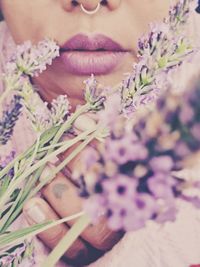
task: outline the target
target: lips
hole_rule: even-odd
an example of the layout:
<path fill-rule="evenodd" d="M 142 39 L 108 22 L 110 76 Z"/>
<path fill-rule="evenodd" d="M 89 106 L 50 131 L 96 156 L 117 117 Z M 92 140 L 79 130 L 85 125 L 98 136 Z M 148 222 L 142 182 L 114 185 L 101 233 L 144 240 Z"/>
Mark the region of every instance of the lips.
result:
<path fill-rule="evenodd" d="M 60 47 L 61 59 L 64 64 L 66 70 L 71 73 L 79 75 L 88 75 L 92 74 L 98 75 L 103 74 L 107 74 L 111 72 L 116 68 L 123 58 L 128 51 L 123 48 L 120 44 L 114 41 L 110 38 L 106 36 L 100 34 L 91 36 L 89 36 L 82 34 L 78 34 L 73 37 Z"/>
<path fill-rule="evenodd" d="M 80 34 L 76 35 L 69 40 L 62 46 L 61 47 L 61 51 L 78 50 L 86 50 L 93 51 L 98 50 L 115 51 L 125 51 L 125 49 L 123 49 L 121 45 L 114 41 L 110 38 L 100 34 L 96 35 L 93 36 L 93 38 L 83 34 Z"/>

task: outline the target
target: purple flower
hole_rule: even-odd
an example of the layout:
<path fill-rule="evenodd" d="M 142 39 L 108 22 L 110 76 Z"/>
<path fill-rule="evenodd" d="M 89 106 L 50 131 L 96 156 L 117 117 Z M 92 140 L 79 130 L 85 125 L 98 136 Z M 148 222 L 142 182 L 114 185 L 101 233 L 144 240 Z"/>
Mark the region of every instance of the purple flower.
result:
<path fill-rule="evenodd" d="M 4 168 L 5 167 L 14 159 L 16 153 L 13 149 L 8 155 L 0 155 L 0 169 Z"/>
<path fill-rule="evenodd" d="M 138 182 L 136 179 L 132 179 L 122 174 L 118 174 L 110 179 L 105 179 L 102 183 L 102 189 L 104 193 L 107 197 L 107 199 L 110 203 L 114 202 L 113 203 L 126 206 L 127 202 L 125 201 L 128 199 L 130 200 L 134 194 L 135 194 Z"/>
<path fill-rule="evenodd" d="M 178 210 L 174 202 L 174 205 L 170 206 L 171 205 L 167 205 L 167 207 L 160 213 L 158 213 L 157 217 L 155 219 L 156 222 L 162 224 L 168 221 L 174 222 L 176 219 L 176 217 Z"/>
<path fill-rule="evenodd" d="M 178 96 L 171 91 L 167 91 L 159 100 L 150 112 L 146 109 L 141 111 L 137 118 L 127 120 L 120 116 L 112 123 L 110 136 L 107 138 L 103 147 L 97 151 L 96 156 L 91 155 L 87 159 L 87 164 L 83 165 L 88 167 L 81 173 L 82 178 L 88 176 L 93 177 L 92 186 L 89 187 L 87 205 L 90 205 L 90 195 L 94 201 L 97 196 L 99 206 L 107 215 L 109 227 L 115 230 L 123 229 L 127 231 L 137 229 L 145 226 L 146 222 L 152 219 L 159 223 L 175 220 L 178 209 L 176 205 L 176 198 L 184 199 L 191 202 L 197 207 L 199 202 L 199 197 L 187 198 L 184 193 L 184 188 L 188 186 L 187 182 L 183 179 L 174 177 L 171 173 L 184 167 L 184 159 L 200 149 L 199 134 L 200 116 L 200 108 L 198 102 L 200 91 L 198 82 L 191 89 Z M 192 116 L 184 118 L 186 106 Z M 87 190 L 87 178 L 85 181 L 85 187 Z M 197 187 L 194 184 L 189 186 Z M 95 205 L 93 202 L 93 209 Z"/>
<path fill-rule="evenodd" d="M 86 84 L 85 94 L 85 98 L 86 102 L 90 104 L 90 108 L 93 110 L 101 110 L 106 99 L 105 93 L 103 89 L 100 84 L 99 85 L 96 79 L 92 73 L 91 77 L 84 81 L 85 86 Z"/>
<path fill-rule="evenodd" d="M 181 122 L 185 124 L 190 122 L 193 118 L 195 114 L 194 115 L 194 111 L 190 105 L 187 105 L 183 106 L 180 112 L 180 118 Z"/>
<path fill-rule="evenodd" d="M 121 112 L 121 99 L 119 93 L 115 93 L 111 95 L 113 96 L 106 97 L 106 101 L 104 103 L 104 109 L 100 110 L 99 113 L 99 120 L 102 125 L 104 125 L 109 128 L 113 125 L 113 123 L 119 115 Z M 112 108 L 115 107 L 114 109 Z"/>
<path fill-rule="evenodd" d="M 150 97 L 144 97 L 144 95 L 151 93 L 151 91 L 157 90 L 161 92 L 170 85 L 170 81 L 168 80 L 169 72 L 180 66 L 184 60 L 191 58 L 192 53 L 196 52 L 192 47 L 191 41 L 187 39 L 187 34 L 184 27 L 187 23 L 189 16 L 189 11 L 192 9 L 190 5 L 193 0 L 186 0 L 182 1 L 179 1 L 175 6 L 170 9 L 169 15 L 160 25 L 150 24 L 150 32 L 139 39 L 138 45 L 139 63 L 133 65 L 133 70 L 123 82 L 120 89 L 121 93 L 123 112 L 128 116 L 137 109 L 140 104 L 147 104 L 152 100 L 156 99 L 159 94 L 155 94 Z"/>
<path fill-rule="evenodd" d="M 40 73 L 44 71 L 46 69 L 46 65 L 51 65 L 52 61 L 55 57 L 59 56 L 59 48 L 54 41 L 48 39 L 44 39 L 46 40 L 40 41 L 37 45 L 33 45 L 29 40 L 21 45 L 16 46 L 16 50 L 15 52 L 10 58 L 7 64 L 6 68 L 7 72 L 15 74 L 19 72 L 23 73 L 24 74 L 32 76 L 36 76 Z"/>
<path fill-rule="evenodd" d="M 26 259 L 28 259 L 32 267 L 33 262 L 34 264 L 33 253 L 33 246 L 31 242 L 25 242 L 23 243 L 18 245 L 14 247 L 10 247 L 7 251 L 0 251 L 0 266 L 4 267 L 20 266 L 21 263 Z"/>
<path fill-rule="evenodd" d="M 11 137 L 13 133 L 14 127 L 21 113 L 22 104 L 21 103 L 21 97 L 15 95 L 12 100 L 7 110 L 3 112 L 3 116 L 0 122 L 0 144 L 5 145 Z"/>
<path fill-rule="evenodd" d="M 127 208 L 126 212 L 126 216 L 124 216 L 124 222 L 123 220 L 124 228 L 127 231 L 137 230 L 145 226 L 146 222 L 151 219 L 156 212 L 157 210 L 157 206 L 155 201 L 154 198 L 149 195 L 145 194 L 136 194 L 134 198 L 133 197 L 133 202 L 132 206 L 128 207 Z"/>
<path fill-rule="evenodd" d="M 184 141 L 178 141 L 175 146 L 174 149 L 176 151 L 176 155 L 181 158 L 182 157 L 186 157 L 191 154 L 190 150 L 187 145 Z"/>
<path fill-rule="evenodd" d="M 135 137 L 133 133 L 132 135 L 123 137 L 124 138 L 113 140 L 110 142 L 106 142 L 106 147 L 107 151 L 109 151 L 106 156 L 107 161 L 108 160 L 113 160 L 117 163 L 119 164 L 123 164 L 129 161 L 138 160 L 143 160 L 147 158 L 148 154 L 147 148 L 142 144 L 135 142 Z M 132 148 L 130 151 L 130 147 Z"/>
<path fill-rule="evenodd" d="M 98 223 L 98 220 L 100 216 L 105 215 L 106 211 L 105 207 L 104 209 L 105 199 L 101 196 L 93 196 L 95 197 L 91 197 L 90 200 L 85 200 L 83 205 L 84 207 L 85 212 L 89 215 L 92 220 L 94 224 Z"/>
<path fill-rule="evenodd" d="M 191 131 L 191 132 L 195 139 L 199 141 L 200 141 L 200 123 L 195 124 L 192 128 Z"/>
<path fill-rule="evenodd" d="M 122 229 L 124 228 L 123 221 L 123 217 L 125 213 L 125 209 L 122 209 L 119 207 L 112 206 L 112 209 L 108 209 L 107 211 L 108 223 L 108 227 L 113 230 L 116 231 L 120 230 L 118 229 Z"/>
<path fill-rule="evenodd" d="M 156 173 L 156 174 L 148 179 L 148 187 L 150 191 L 155 197 L 155 198 L 170 199 L 174 198 L 174 196 L 172 188 L 176 185 L 176 181 L 174 179 L 170 174 Z"/>
<path fill-rule="evenodd" d="M 169 173 L 169 171 L 171 171 L 174 165 L 173 162 L 172 158 L 169 156 L 158 156 L 160 157 L 155 157 L 151 159 L 149 163 L 151 167 L 152 171 L 156 172 L 160 172 Z"/>
<path fill-rule="evenodd" d="M 51 105 L 51 110 L 50 108 L 52 124 L 55 125 L 61 125 L 69 114 L 69 111 L 71 107 L 69 103 L 68 97 L 65 95 L 59 95 L 57 98 L 52 100 Z"/>

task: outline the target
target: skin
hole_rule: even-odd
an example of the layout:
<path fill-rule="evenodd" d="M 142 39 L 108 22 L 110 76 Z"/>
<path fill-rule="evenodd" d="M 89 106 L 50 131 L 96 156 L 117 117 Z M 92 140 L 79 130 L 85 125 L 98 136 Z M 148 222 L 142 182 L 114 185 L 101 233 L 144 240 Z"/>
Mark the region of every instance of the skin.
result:
<path fill-rule="evenodd" d="M 140 36 L 147 31 L 149 22 L 162 20 L 168 11 L 170 0 L 163 1 L 159 0 L 142 0 L 138 1 L 132 0 L 109 0 L 107 6 L 102 6 L 100 10 L 93 16 L 89 16 L 81 11 L 79 6 L 71 9 L 70 0 L 38 0 L 34 1 L 18 0 L 1 0 L 3 13 L 16 43 L 21 43 L 28 39 L 35 43 L 47 36 L 56 40 L 58 44 L 62 45 L 70 38 L 78 33 L 102 33 L 106 35 L 119 43 L 126 49 L 130 51 L 118 67 L 111 73 L 107 75 L 100 75 L 97 77 L 100 83 L 107 85 L 114 85 L 121 81 L 123 77 L 123 73 L 130 71 L 132 64 L 136 59 L 137 49 L 137 41 Z M 74 105 L 78 102 L 83 102 L 82 95 L 83 81 L 88 76 L 77 76 L 73 74 L 67 73 L 63 67 L 63 63 L 58 59 L 41 75 L 34 81 L 42 87 L 41 93 L 45 100 L 49 101 L 59 94 L 67 93 L 73 101 Z M 96 6 L 97 0 L 81 0 L 83 4 L 88 3 L 86 8 Z"/>
<path fill-rule="evenodd" d="M 53 193 L 56 198 L 58 199 L 62 199 L 63 194 L 66 193 L 67 189 L 68 191 L 68 187 L 64 184 L 60 183 L 58 183 L 54 186 L 53 191 Z"/>
<path fill-rule="evenodd" d="M 132 65 L 136 60 L 138 38 L 148 30 L 148 23 L 155 21 L 161 21 L 167 14 L 170 4 L 170 0 L 108 0 L 108 4 L 103 6 L 95 15 L 91 16 L 85 14 L 81 11 L 80 6 L 73 7 L 70 0 L 36 0 L 32 1 L 22 0 L 0 0 L 0 6 L 11 33 L 16 43 L 19 44 L 27 40 L 31 40 L 34 44 L 46 37 L 53 38 L 60 45 L 64 44 L 68 39 L 78 33 L 101 33 L 120 43 L 122 47 L 129 51 L 120 64 L 112 72 L 105 75 L 98 75 L 97 78 L 99 82 L 105 85 L 114 85 L 120 82 L 123 77 L 123 73 L 130 72 Z M 42 190 L 44 199 L 35 198 L 26 203 L 24 212 L 30 225 L 36 222 L 27 215 L 27 210 L 34 205 L 40 208 L 45 215 L 45 219 L 56 219 L 60 217 L 71 215 L 81 210 L 81 200 L 77 197 L 75 185 L 67 177 L 62 174 L 58 174 L 54 180 Z M 40 87 L 40 94 L 44 100 L 49 101 L 61 94 L 67 94 L 74 111 L 76 105 L 84 103 L 83 96 L 83 82 L 88 76 L 79 76 L 67 72 L 59 58 L 38 77 L 32 81 Z M 65 255 L 68 259 L 78 261 L 81 259 L 86 262 L 93 261 L 102 254 L 98 251 L 104 251 L 110 249 L 122 236 L 118 233 L 113 233 L 106 228 L 104 217 L 98 225 L 91 226 L 82 233 L 82 238 L 77 240 L 69 251 Z M 48 247 L 53 248 L 66 233 L 74 221 L 72 221 L 67 224 L 60 225 L 48 231 L 42 233 L 39 237 Z M 79 0 L 87 9 L 92 10 L 97 4 L 98 0 Z M 89 127 L 95 122 L 86 115 L 82 117 L 82 125 Z M 78 157 L 67 166 L 72 170 L 77 167 Z M 62 157 L 66 157 L 67 151 Z M 53 166 L 47 168 L 53 168 Z"/>

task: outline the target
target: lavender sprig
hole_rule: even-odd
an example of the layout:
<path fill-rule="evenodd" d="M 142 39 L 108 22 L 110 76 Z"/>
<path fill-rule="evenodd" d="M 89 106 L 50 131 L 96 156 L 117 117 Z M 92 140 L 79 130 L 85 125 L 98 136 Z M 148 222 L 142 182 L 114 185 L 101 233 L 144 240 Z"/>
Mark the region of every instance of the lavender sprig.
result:
<path fill-rule="evenodd" d="M 0 98 L 0 111 L 2 110 L 2 106 L 3 102 L 8 95 L 14 90 L 16 95 L 17 95 L 11 103 L 12 110 L 3 112 L 2 122 L 0 122 L 0 144 L 6 144 L 12 134 L 15 124 L 19 117 L 20 111 L 22 106 L 18 99 L 22 100 L 28 110 L 28 103 L 26 103 L 27 97 L 27 91 L 29 95 L 34 96 L 38 98 L 30 81 L 27 75 L 32 76 L 36 76 L 40 73 L 46 69 L 46 66 L 51 64 L 53 59 L 59 55 L 59 48 L 56 43 L 50 40 L 46 39 L 40 42 L 36 45 L 32 45 L 30 41 L 28 41 L 21 45 L 16 46 L 16 51 L 10 58 L 6 66 L 6 70 L 2 77 L 4 81 L 5 90 Z M 32 118 L 34 114 L 29 113 Z"/>
<path fill-rule="evenodd" d="M 186 193 L 186 189 L 199 188 L 200 184 L 198 180 L 189 182 L 176 176 L 176 171 L 183 169 L 185 165 L 185 160 L 200 150 L 200 108 L 198 102 L 200 95 L 200 87 L 198 82 L 193 89 L 185 92 L 182 96 L 176 95 L 169 91 L 157 101 L 155 110 L 148 112 L 146 109 L 137 114 L 137 119 L 128 121 L 121 117 L 113 123 L 110 136 L 106 141 L 104 147 L 102 144 L 96 151 L 92 148 L 88 149 L 83 156 L 82 168 L 79 174 L 76 169 L 76 178 L 79 176 L 81 188 L 81 195 L 87 198 L 85 205 L 86 210 L 96 221 L 99 214 L 103 212 L 107 216 L 109 227 L 114 230 L 135 230 L 145 226 L 147 220 L 154 220 L 159 223 L 163 223 L 167 221 L 175 221 L 178 209 L 176 203 L 177 198 L 183 199 L 192 202 L 196 207 L 200 208 L 200 198 L 196 196 L 194 197 L 188 197 Z"/>
<path fill-rule="evenodd" d="M 27 75 L 32 77 L 37 75 L 46 69 L 46 65 L 50 65 L 55 57 L 59 56 L 59 46 L 56 45 L 56 43 L 48 39 L 44 39 L 46 40 L 41 41 L 36 45 L 32 45 L 30 41 L 28 41 L 23 44 L 16 46 L 15 52 L 9 58 L 5 68 L 5 73 L 2 74 L 1 77 L 4 81 L 5 89 L 3 93 L 0 98 L 0 104 L 2 104 L 4 100 L 10 92 L 15 90 L 21 92 L 23 85 L 23 81 L 28 79 Z"/>
<path fill-rule="evenodd" d="M 25 242 L 23 243 L 11 248 L 4 251 L 0 251 L 0 266 L 3 267 L 16 267 L 20 266 L 21 263 L 23 263 L 23 261 L 28 260 L 29 262 L 29 266 L 32 264 L 30 263 L 34 264 L 34 260 L 33 255 L 34 250 L 33 243 L 31 242 Z"/>
<path fill-rule="evenodd" d="M 49 109 L 48 104 L 48 103 L 43 101 L 40 97 L 36 90 L 30 82 L 29 80 L 24 81 L 24 82 L 22 91 L 19 93 L 22 98 L 22 103 L 25 109 L 25 111 L 31 123 L 34 130 L 37 134 L 41 134 L 42 133 L 46 130 L 54 126 L 57 126 L 62 124 L 69 114 L 70 105 L 68 99 L 66 95 L 62 95 L 58 96 L 58 98 L 53 100 Z"/>
<path fill-rule="evenodd" d="M 189 17 L 190 10 L 188 4 L 192 3 L 194 1 L 192 0 L 181 0 L 183 1 L 179 1 L 175 6 L 171 7 L 169 13 L 169 17 L 165 19 L 167 23 L 170 23 L 171 30 L 177 30 L 177 26 L 179 25 L 179 27 L 182 26 L 184 26 L 187 21 Z"/>
<path fill-rule="evenodd" d="M 85 87 L 85 98 L 86 102 L 90 105 L 92 111 L 93 110 L 97 110 L 95 111 L 101 110 L 106 99 L 105 93 L 98 82 L 97 81 L 93 74 L 92 73 L 91 77 L 84 81 Z"/>
<path fill-rule="evenodd" d="M 15 94 L 9 106 L 9 109 L 3 112 L 3 116 L 1 121 L 0 122 L 0 144 L 5 145 L 8 141 L 12 135 L 14 127 L 20 115 L 22 107 L 21 101 L 21 97 Z"/>
<path fill-rule="evenodd" d="M 46 40 L 40 41 L 37 45 L 33 45 L 30 41 L 26 41 L 24 44 L 16 46 L 16 51 L 10 58 L 8 63 L 6 67 L 6 72 L 9 73 L 15 74 L 19 72 L 23 74 L 29 75 L 32 76 L 37 76 L 37 75 L 45 70 L 47 65 L 51 65 L 53 59 L 59 56 L 59 48 L 54 41 L 53 41 L 49 39 L 44 39 Z"/>
<path fill-rule="evenodd" d="M 126 114 L 135 110 L 135 97 L 139 98 L 148 93 L 153 93 L 155 99 L 158 90 L 163 91 L 163 87 L 165 87 L 166 82 L 169 71 L 181 65 L 184 59 L 185 59 L 194 52 L 191 42 L 187 38 L 182 26 L 186 24 L 189 18 L 190 5 L 194 0 L 181 0 L 170 10 L 169 15 L 159 26 L 151 24 L 151 31 L 149 35 L 146 35 L 139 40 L 138 44 L 139 64 L 135 64 L 132 71 L 123 82 L 121 88 L 122 109 Z"/>
<path fill-rule="evenodd" d="M 51 106 L 50 110 L 51 116 L 50 115 L 51 126 L 56 126 L 60 125 L 66 120 L 68 115 L 69 115 L 69 111 L 71 107 L 67 96 L 65 95 L 59 95 L 58 97 L 51 102 Z"/>

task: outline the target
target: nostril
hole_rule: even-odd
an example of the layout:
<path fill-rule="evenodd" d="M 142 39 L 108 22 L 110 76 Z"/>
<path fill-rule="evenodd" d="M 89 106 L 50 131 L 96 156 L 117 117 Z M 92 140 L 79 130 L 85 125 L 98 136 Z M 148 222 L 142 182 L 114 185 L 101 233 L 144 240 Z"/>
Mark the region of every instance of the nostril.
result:
<path fill-rule="evenodd" d="M 71 2 L 73 6 L 78 6 L 79 4 L 76 0 L 72 0 Z"/>
<path fill-rule="evenodd" d="M 102 0 L 101 3 L 101 5 L 107 5 L 108 4 L 107 0 Z"/>

